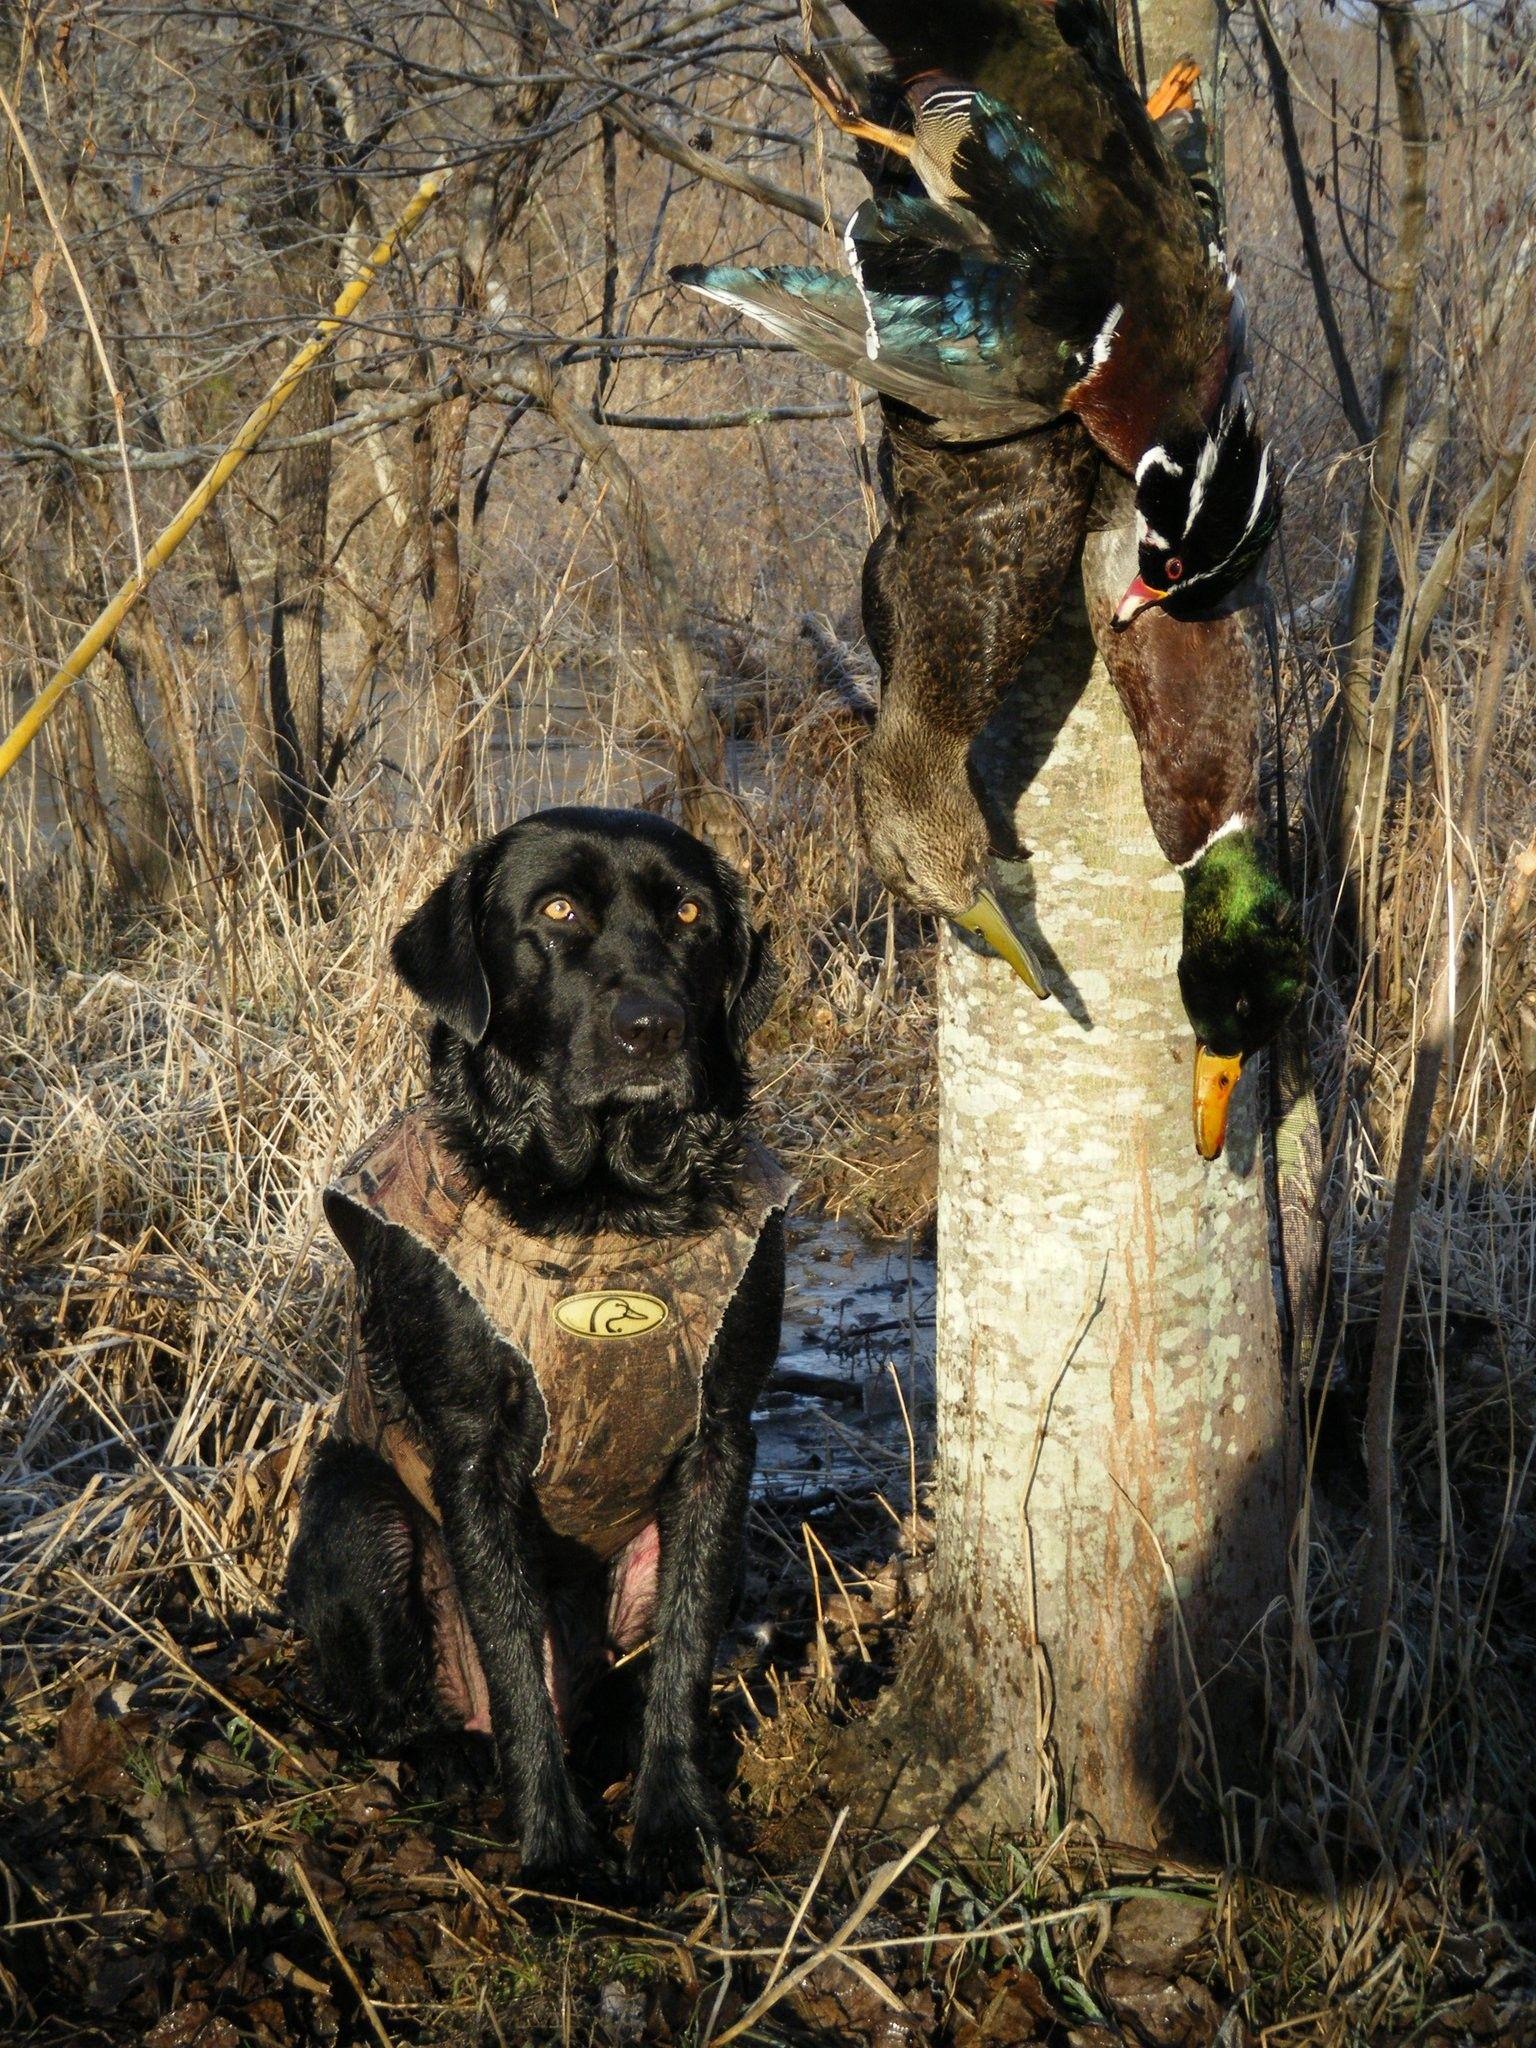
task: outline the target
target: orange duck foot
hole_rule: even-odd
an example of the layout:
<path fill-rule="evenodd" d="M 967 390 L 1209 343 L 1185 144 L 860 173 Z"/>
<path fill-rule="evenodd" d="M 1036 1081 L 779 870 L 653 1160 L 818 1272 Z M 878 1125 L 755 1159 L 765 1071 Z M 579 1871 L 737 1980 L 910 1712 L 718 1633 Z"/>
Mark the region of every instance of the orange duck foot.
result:
<path fill-rule="evenodd" d="M 1156 122 L 1176 111 L 1193 111 L 1195 104 L 1193 88 L 1200 75 L 1200 66 L 1192 58 L 1184 57 L 1175 63 L 1146 99 L 1147 114 Z"/>

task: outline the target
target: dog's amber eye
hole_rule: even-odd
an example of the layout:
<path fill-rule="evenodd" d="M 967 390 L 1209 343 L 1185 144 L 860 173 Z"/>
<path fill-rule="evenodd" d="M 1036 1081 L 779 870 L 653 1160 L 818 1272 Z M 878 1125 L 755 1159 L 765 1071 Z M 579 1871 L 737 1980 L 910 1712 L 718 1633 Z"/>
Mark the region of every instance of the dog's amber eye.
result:
<path fill-rule="evenodd" d="M 552 898 L 541 906 L 541 914 L 546 918 L 556 922 L 564 922 L 573 921 L 575 914 L 571 901 L 562 897 Z"/>
<path fill-rule="evenodd" d="M 696 922 L 701 912 L 701 906 L 696 900 L 684 898 L 678 905 L 677 914 L 679 921 L 686 925 Z"/>

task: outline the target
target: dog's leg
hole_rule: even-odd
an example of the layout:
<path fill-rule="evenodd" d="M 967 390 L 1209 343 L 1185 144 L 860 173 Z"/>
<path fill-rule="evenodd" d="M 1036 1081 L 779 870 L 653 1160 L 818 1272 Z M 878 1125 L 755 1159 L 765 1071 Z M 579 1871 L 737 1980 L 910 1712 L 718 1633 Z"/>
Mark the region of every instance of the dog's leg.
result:
<path fill-rule="evenodd" d="M 319 1690 L 330 1712 L 356 1729 L 370 1754 L 389 1755 L 448 1725 L 434 1676 L 433 1616 L 422 1583 L 422 1562 L 430 1536 L 424 1515 L 385 1460 L 365 1446 L 334 1437 L 319 1447 L 304 1491 L 299 1530 L 289 1563 L 286 1587 L 287 1606 L 311 1644 Z"/>
<path fill-rule="evenodd" d="M 546 1876 L 597 1861 L 596 1840 L 569 1779 L 559 1727 L 546 1681 L 544 1648 L 548 1606 L 539 1563 L 525 1537 L 534 1520 L 525 1500 L 529 1475 L 514 1470 L 495 1438 L 454 1429 L 435 1460 L 434 1479 L 456 1581 L 477 1644 L 489 1695 L 491 1724 L 503 1773 L 514 1795 L 524 1877 Z"/>
<path fill-rule="evenodd" d="M 630 1878 L 641 1890 L 656 1891 L 670 1881 L 691 1879 L 700 1866 L 700 1837 L 712 1844 L 719 1833 L 701 1756 L 714 1654 L 734 1597 L 756 1439 L 748 1421 L 740 1414 L 708 1416 L 698 1438 L 679 1460 L 659 1513 L 661 1544 L 657 1624 L 634 1797 L 634 1828 L 627 1861 Z"/>

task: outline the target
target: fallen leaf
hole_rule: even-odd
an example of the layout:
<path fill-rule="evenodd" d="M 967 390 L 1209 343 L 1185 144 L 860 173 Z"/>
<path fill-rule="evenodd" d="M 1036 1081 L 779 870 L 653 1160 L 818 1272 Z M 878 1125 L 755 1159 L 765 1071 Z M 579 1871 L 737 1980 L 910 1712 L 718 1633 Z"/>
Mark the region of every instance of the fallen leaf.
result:
<path fill-rule="evenodd" d="M 1111 1967 L 1102 1972 L 1103 1991 L 1118 2020 L 1133 2027 L 1138 2037 L 1152 2048 L 1208 2048 L 1221 2021 L 1217 2006 L 1208 1991 L 1188 1976 L 1173 1979 L 1121 1967 Z"/>
<path fill-rule="evenodd" d="M 239 2048 L 239 2030 L 226 2019 L 213 2013 L 205 2003 L 193 2002 L 178 2007 L 155 2024 L 143 2037 L 143 2048 Z"/>

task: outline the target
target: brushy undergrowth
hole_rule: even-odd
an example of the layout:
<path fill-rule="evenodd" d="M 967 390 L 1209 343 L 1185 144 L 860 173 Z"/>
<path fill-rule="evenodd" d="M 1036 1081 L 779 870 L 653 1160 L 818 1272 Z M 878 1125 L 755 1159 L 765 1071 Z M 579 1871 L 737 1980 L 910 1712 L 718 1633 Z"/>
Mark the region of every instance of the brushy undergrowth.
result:
<path fill-rule="evenodd" d="M 0 2032 L 6 2039 L 231 2048 L 239 2041 L 723 2041 L 775 1980 L 756 2040 L 982 2043 L 1529 2042 L 1536 1911 L 1536 1526 L 1529 1476 L 1536 1439 L 1536 860 L 1533 618 L 1519 626 L 1478 866 L 1480 937 L 1420 1224 L 1400 1397 L 1399 1673 L 1368 1772 L 1357 1759 L 1342 1693 L 1364 1512 L 1359 1443 L 1393 1166 L 1446 870 L 1448 772 L 1462 753 L 1499 550 L 1469 548 L 1405 699 L 1400 757 L 1382 821 L 1382 976 L 1368 1017 L 1320 980 L 1308 1027 L 1321 1139 L 1304 1192 L 1320 1294 L 1296 1319 L 1294 1367 L 1305 1450 L 1291 1635 L 1273 1649 L 1274 1790 L 1224 1867 L 1156 1866 L 1067 1816 L 1039 1841 L 929 1844 L 871 1901 L 875 1873 L 915 1844 L 843 1821 L 825 1770 L 829 1731 L 868 1709 L 922 1604 L 923 1528 L 861 1498 L 813 1515 L 821 1552 L 771 1502 L 754 1509 L 745 1622 L 718 1677 L 714 1720 L 736 1851 L 717 1884 L 650 1917 L 601 1892 L 582 1906 L 522 1894 L 494 1796 L 432 1805 L 407 1774 L 360 1759 L 314 1713 L 275 1603 L 307 1450 L 325 1425 L 348 1345 L 348 1289 L 317 1209 L 328 1171 L 422 1076 L 419 1028 L 387 969 L 388 934 L 470 835 L 556 799 L 671 803 L 673 754 L 646 695 L 645 620 L 620 587 L 597 517 L 609 485 L 573 491 L 570 450 L 524 427 L 503 457 L 481 538 L 483 630 L 470 652 L 473 818 L 442 831 L 423 650 L 403 625 L 342 762 L 325 861 L 297 897 L 253 823 L 198 578 L 168 579 L 162 616 L 181 621 L 206 789 L 206 859 L 184 863 L 165 902 L 124 909 L 78 796 L 79 744 L 53 734 L 5 788 L 0 871 L 0 1803 Z M 824 422 L 625 443 L 687 582 L 692 627 L 749 819 L 754 885 L 788 983 L 756 1054 L 766 1129 L 817 1205 L 898 1238 L 927 1232 L 934 1190 L 932 934 L 879 899 L 860 870 L 850 771 L 861 728 L 799 623 L 824 608 L 849 643 L 865 517 L 850 425 Z M 1523 425 L 1535 337 L 1529 243 L 1531 65 L 1499 11 L 1451 23 L 1436 51 L 1446 111 L 1413 397 L 1415 475 L 1379 631 L 1385 654 L 1436 551 Z M 1338 681 L 1331 640 L 1353 544 L 1365 458 L 1346 444 L 1249 41 L 1229 101 L 1229 152 L 1265 411 L 1295 472 L 1276 573 L 1284 808 L 1321 958 L 1334 906 L 1308 872 L 1307 760 Z M 1350 16 L 1287 35 L 1308 159 L 1330 160 L 1339 208 L 1322 225 L 1351 356 L 1373 361 L 1395 167 L 1373 51 Z M 802 256 L 820 240 L 705 186 L 677 193 L 639 159 L 636 303 L 669 333 L 682 317 L 645 276 L 703 250 Z M 578 151 L 553 166 L 528 238 L 536 310 L 573 331 L 600 316 L 599 174 Z M 826 400 L 826 380 L 802 364 L 747 353 L 625 361 L 622 398 L 635 411 Z M 344 679 L 387 588 L 372 457 L 339 453 L 332 526 L 367 541 L 336 591 L 330 652 Z M 708 105 L 769 136 L 800 122 L 764 45 Z M 51 592 L 54 498 L 5 483 L 7 543 Z M 820 189 L 805 139 L 764 144 L 768 167 Z M 30 592 L 5 650 L 35 665 L 40 598 Z M 24 268 L 6 284 L 18 331 L 31 324 Z M 255 499 L 235 521 L 252 554 L 268 513 Z M 1335 72 L 1349 87 L 1336 135 L 1324 117 Z M 489 464 L 495 435 L 476 419 L 471 452 Z M 822 1952 L 852 1915 L 845 1962 Z"/>

